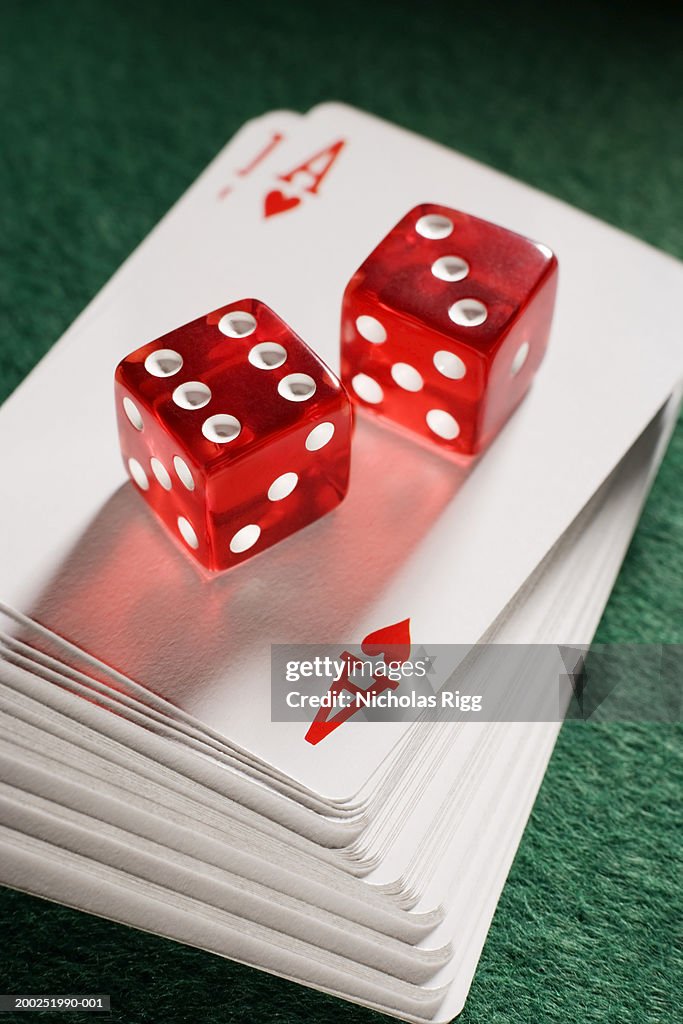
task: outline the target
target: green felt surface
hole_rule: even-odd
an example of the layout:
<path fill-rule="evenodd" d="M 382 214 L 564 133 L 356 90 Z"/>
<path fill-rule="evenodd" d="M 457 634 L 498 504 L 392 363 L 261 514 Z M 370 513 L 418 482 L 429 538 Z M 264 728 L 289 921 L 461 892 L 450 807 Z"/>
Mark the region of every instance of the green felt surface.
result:
<path fill-rule="evenodd" d="M 7 396 L 242 121 L 276 106 L 302 110 L 331 97 L 359 105 L 498 167 L 683 258 L 683 191 L 681 23 L 670 8 L 650 4 L 638 13 L 608 13 L 597 5 L 408 3 L 249 3 L 15 2 L 0 5 L 0 255 L 0 399 Z M 683 773 L 679 727 L 641 725 L 584 726 L 565 725 L 498 910 L 464 1015 L 463 1024 L 547 1022 L 669 1022 L 681 1018 L 681 957 L 673 948 L 681 916 L 680 796 Z M 368 1023 L 379 1016 L 191 949 L 5 890 L 0 901 L 0 991 L 110 991 L 117 1021 L 237 1022 L 254 1020 Z M 600 626 L 598 640 L 683 642 L 682 606 L 683 574 L 683 430 L 678 428 Z"/>

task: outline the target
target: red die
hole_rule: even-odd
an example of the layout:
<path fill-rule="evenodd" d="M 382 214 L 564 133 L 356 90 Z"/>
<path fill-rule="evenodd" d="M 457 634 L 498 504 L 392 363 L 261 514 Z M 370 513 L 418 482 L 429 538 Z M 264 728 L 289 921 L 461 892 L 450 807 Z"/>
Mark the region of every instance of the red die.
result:
<path fill-rule="evenodd" d="M 352 278 L 345 291 L 342 314 L 342 379 L 366 408 L 455 455 L 473 456 L 489 444 L 522 399 L 544 355 L 553 312 L 557 278 L 557 260 L 547 247 L 488 222 L 442 206 L 422 205 L 413 210 L 385 237 Z"/>
<path fill-rule="evenodd" d="M 315 354 L 272 310 L 258 300 L 249 299 L 231 304 L 199 318 L 134 351 L 116 369 L 116 404 L 121 447 L 127 470 L 155 513 L 208 570 L 225 569 L 260 551 L 330 511 L 344 498 L 348 484 L 352 412 L 348 397 L 337 379 Z"/>

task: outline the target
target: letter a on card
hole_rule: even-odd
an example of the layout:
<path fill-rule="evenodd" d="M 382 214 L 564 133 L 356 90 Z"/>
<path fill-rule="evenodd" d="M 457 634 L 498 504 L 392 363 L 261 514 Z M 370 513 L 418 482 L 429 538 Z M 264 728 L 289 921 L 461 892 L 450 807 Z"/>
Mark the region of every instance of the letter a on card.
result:
<path fill-rule="evenodd" d="M 402 664 L 408 659 L 411 647 L 410 630 L 410 618 L 373 632 L 365 637 L 361 646 L 362 652 L 371 657 L 380 655 L 385 664 L 395 663 Z M 379 678 L 372 676 L 373 683 L 365 690 L 350 679 L 349 674 L 353 672 L 354 667 L 362 665 L 360 660 L 348 652 L 344 652 L 341 657 L 346 661 L 347 669 L 344 675 L 330 686 L 328 695 L 337 698 L 344 690 L 354 698 L 361 693 L 366 697 L 378 695 L 388 689 L 394 690 L 400 684 L 386 676 Z M 305 736 L 305 740 L 312 745 L 316 745 L 356 713 L 362 706 L 354 701 L 331 716 L 332 708 L 321 706 Z"/>
<path fill-rule="evenodd" d="M 329 172 L 345 144 L 345 140 L 341 139 L 310 157 L 286 173 L 278 176 L 278 180 L 289 186 L 286 190 L 276 188 L 267 193 L 264 202 L 264 217 L 270 217 L 297 207 L 302 201 L 302 194 L 317 194 L 323 180 Z"/>

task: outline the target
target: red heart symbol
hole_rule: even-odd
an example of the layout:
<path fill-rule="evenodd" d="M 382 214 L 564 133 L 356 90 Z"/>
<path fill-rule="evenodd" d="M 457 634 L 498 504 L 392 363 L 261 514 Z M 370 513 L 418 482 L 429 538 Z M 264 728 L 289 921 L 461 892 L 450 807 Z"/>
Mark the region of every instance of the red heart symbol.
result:
<path fill-rule="evenodd" d="M 361 646 L 362 652 L 371 657 L 383 654 L 385 663 L 394 662 L 403 663 L 409 656 L 411 643 L 410 630 L 410 618 L 394 624 L 377 630 L 367 635 L 364 639 Z"/>
<path fill-rule="evenodd" d="M 264 205 L 264 217 L 268 217 L 285 212 L 299 205 L 301 201 L 297 196 L 287 197 L 281 190 L 274 190 L 266 195 Z"/>

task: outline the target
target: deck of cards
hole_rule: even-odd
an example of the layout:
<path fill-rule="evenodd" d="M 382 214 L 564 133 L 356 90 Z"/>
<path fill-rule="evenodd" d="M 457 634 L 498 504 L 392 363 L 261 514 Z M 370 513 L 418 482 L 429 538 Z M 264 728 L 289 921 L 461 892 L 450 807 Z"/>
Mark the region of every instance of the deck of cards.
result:
<path fill-rule="evenodd" d="M 570 693 L 557 693 L 557 650 L 588 649 L 678 414 L 683 358 L 677 297 L 683 289 L 683 265 L 637 240 L 470 159 L 350 107 L 328 102 L 303 115 L 274 111 L 244 125 L 0 410 L 0 717 L 0 883 L 189 944 L 412 1022 L 449 1022 L 464 1005 L 497 903 L 552 751 Z M 254 296 L 276 312 L 335 374 L 340 373 L 340 317 L 345 287 L 358 267 L 407 212 L 425 203 L 442 204 L 545 243 L 559 258 L 559 288 L 549 347 L 528 394 L 481 458 L 466 466 L 357 410 L 348 492 L 337 508 L 227 572 L 205 573 L 177 539 L 163 530 L 137 491 L 118 450 L 113 392 L 114 369 L 128 353 L 244 296 Z M 477 658 L 500 647 L 509 650 L 510 702 L 522 695 L 531 672 L 540 683 L 534 715 L 487 713 L 485 699 L 449 713 L 344 714 L 300 700 L 293 715 L 281 714 L 280 653 L 300 667 L 287 681 L 300 697 L 308 684 L 301 660 L 312 650 L 356 650 L 361 662 L 414 661 L 434 648 L 445 658 L 435 693 L 456 673 L 463 690 L 485 694 L 489 679 Z M 402 693 L 395 680 L 377 691 Z"/>

